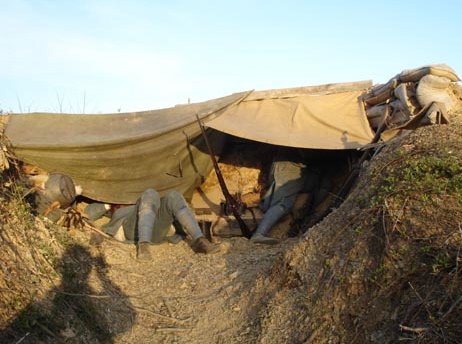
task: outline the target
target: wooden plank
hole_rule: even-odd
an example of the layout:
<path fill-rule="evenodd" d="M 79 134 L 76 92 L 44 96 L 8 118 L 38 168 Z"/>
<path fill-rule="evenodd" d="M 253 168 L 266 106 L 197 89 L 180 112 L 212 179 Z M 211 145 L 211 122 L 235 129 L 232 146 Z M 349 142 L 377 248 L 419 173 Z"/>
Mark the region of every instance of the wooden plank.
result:
<path fill-rule="evenodd" d="M 245 101 L 249 101 L 280 98 L 288 98 L 300 96 L 315 95 L 322 95 L 354 91 L 365 90 L 373 85 L 371 80 L 365 80 L 367 81 L 362 81 L 342 83 L 336 83 L 313 86 L 298 87 L 282 89 L 276 89 L 261 91 L 255 91 L 243 100 Z"/>

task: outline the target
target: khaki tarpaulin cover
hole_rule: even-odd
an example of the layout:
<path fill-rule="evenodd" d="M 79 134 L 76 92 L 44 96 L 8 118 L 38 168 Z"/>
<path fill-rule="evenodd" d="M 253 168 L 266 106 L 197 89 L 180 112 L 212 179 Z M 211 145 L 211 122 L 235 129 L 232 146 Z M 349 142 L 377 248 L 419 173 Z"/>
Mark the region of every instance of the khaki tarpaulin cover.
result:
<path fill-rule="evenodd" d="M 134 203 L 145 188 L 152 187 L 161 192 L 174 189 L 183 193 L 187 198 L 198 185 L 212 171 L 212 163 L 204 144 L 196 118 L 197 113 L 205 125 L 219 130 L 207 130 L 218 156 L 227 133 L 258 141 L 288 146 L 322 149 L 354 149 L 369 143 L 373 135 L 358 97 L 371 83 L 360 82 L 346 84 L 338 84 L 266 91 L 244 92 L 200 103 L 177 106 L 172 108 L 143 112 L 94 115 L 78 115 L 45 113 L 15 114 L 10 116 L 4 133 L 17 157 L 29 164 L 35 165 L 49 172 L 62 172 L 72 177 L 75 183 L 82 186 L 84 196 L 98 201 L 120 204 Z"/>
<path fill-rule="evenodd" d="M 201 178 L 208 175 L 212 168 L 210 156 L 204 146 L 196 115 L 206 120 L 208 116 L 218 115 L 222 110 L 246 96 L 249 92 L 244 92 L 196 104 L 182 105 L 171 108 L 144 112 L 95 115 L 78 115 L 43 113 L 18 114 L 10 115 L 5 131 L 5 136 L 9 140 L 16 155 L 26 162 L 40 167 L 49 172 L 59 172 L 66 173 L 74 179 L 75 183 L 82 186 L 84 196 L 103 202 L 122 204 L 134 203 L 144 189 L 152 187 L 161 192 L 172 189 L 176 189 L 185 194 L 192 191 L 201 182 Z M 218 135 L 224 137 L 220 132 L 214 132 L 212 142 L 217 143 L 216 154 L 220 152 Z"/>
<path fill-rule="evenodd" d="M 231 107 L 222 115 L 207 123 L 209 127 L 237 136 L 257 141 L 273 144 L 304 148 L 325 149 L 355 149 L 370 143 L 374 135 L 369 125 L 363 105 L 359 98 L 372 83 L 366 82 L 338 84 L 292 89 L 254 92 L 241 102 Z"/>

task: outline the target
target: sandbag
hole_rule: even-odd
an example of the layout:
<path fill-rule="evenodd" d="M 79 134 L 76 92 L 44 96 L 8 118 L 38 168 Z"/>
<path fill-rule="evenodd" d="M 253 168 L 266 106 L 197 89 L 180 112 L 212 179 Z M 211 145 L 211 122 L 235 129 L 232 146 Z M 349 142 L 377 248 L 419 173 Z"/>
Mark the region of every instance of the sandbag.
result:
<path fill-rule="evenodd" d="M 393 92 L 393 90 L 388 91 L 390 92 L 383 92 L 380 94 L 376 96 L 374 96 L 371 94 L 367 94 L 363 99 L 366 105 L 368 106 L 372 106 L 383 103 L 384 102 L 390 98 Z"/>
<path fill-rule="evenodd" d="M 430 106 L 426 113 L 424 118 L 421 121 L 422 125 L 429 124 L 447 124 L 448 122 L 448 117 L 446 109 L 444 104 L 443 103 L 433 102 Z"/>
<path fill-rule="evenodd" d="M 449 87 L 451 80 L 445 77 L 442 77 L 429 74 L 422 77 L 418 84 L 416 92 L 416 96 L 420 106 L 424 107 L 429 104 L 433 102 L 438 102 L 444 104 L 447 111 L 451 109 L 453 105 L 453 101 L 449 93 Z"/>
<path fill-rule="evenodd" d="M 431 75 L 448 78 L 450 81 L 455 82 L 460 81 L 458 76 L 454 69 L 449 66 L 445 64 L 436 64 L 432 65 L 424 66 L 414 69 L 403 70 L 399 75 L 399 79 L 403 82 L 418 82 L 422 78 L 427 75 Z"/>
<path fill-rule="evenodd" d="M 391 111 L 391 115 L 388 121 L 389 128 L 390 127 L 392 127 L 401 125 L 409 121 L 411 117 L 408 110 L 406 105 L 402 103 L 399 99 L 397 99 L 390 103 Z"/>
<path fill-rule="evenodd" d="M 368 109 L 367 110 L 367 117 L 369 121 L 370 126 L 374 129 L 378 128 L 379 126 L 382 122 L 384 118 L 386 111 L 387 105 L 375 105 Z"/>
<path fill-rule="evenodd" d="M 408 111 L 409 115 L 413 115 L 417 110 L 415 104 L 417 101 L 415 98 L 416 94 L 415 93 L 415 88 L 414 83 L 402 83 L 397 86 L 394 90 L 394 95 L 405 106 L 406 111 Z"/>
<path fill-rule="evenodd" d="M 377 96 L 383 93 L 389 93 L 397 86 L 399 82 L 399 78 L 395 77 L 393 78 L 391 78 L 387 83 L 378 85 L 374 87 L 370 90 L 373 94 Z"/>
<path fill-rule="evenodd" d="M 390 98 L 393 93 L 394 88 L 398 85 L 399 81 L 399 77 L 395 77 L 391 79 L 386 83 L 378 85 L 371 88 L 368 92 L 363 98 L 364 102 L 368 105 L 375 105 L 383 102 Z"/>

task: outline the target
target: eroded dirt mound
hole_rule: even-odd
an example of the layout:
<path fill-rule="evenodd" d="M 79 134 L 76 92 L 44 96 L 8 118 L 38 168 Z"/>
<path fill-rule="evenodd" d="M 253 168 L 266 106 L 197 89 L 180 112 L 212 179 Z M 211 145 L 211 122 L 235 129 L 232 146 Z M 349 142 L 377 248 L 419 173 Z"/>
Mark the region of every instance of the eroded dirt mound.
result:
<path fill-rule="evenodd" d="M 283 260 L 272 269 L 274 295 L 262 318 L 262 328 L 258 343 L 394 343 L 401 341 L 416 343 L 459 343 L 462 336 L 462 281 L 460 263 L 462 208 L 462 124 L 453 124 L 421 128 L 389 143 L 372 159 L 361 173 L 357 185 L 342 205 L 321 222 L 306 233 L 301 243 L 287 253 Z"/>

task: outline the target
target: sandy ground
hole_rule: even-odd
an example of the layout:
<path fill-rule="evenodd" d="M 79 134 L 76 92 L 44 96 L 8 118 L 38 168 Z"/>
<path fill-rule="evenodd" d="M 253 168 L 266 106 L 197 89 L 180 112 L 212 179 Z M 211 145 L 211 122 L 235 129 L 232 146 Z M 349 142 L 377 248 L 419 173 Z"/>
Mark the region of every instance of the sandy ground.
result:
<path fill-rule="evenodd" d="M 259 308 L 265 304 L 265 279 L 276 259 L 295 243 L 298 239 L 284 239 L 280 244 L 273 246 L 254 244 L 242 237 L 216 238 L 222 248 L 221 252 L 213 255 L 195 254 L 185 240 L 176 245 L 171 244 L 151 245 L 153 260 L 146 263 L 137 261 L 135 246 L 106 240 L 101 247 L 91 247 L 92 255 L 101 256 L 106 265 L 106 277 L 124 299 L 124 305 L 115 307 L 112 318 L 116 321 L 114 331 L 125 330 L 114 337 L 114 343 L 256 343 L 259 331 L 259 321 L 257 314 Z M 88 280 L 94 290 L 101 288 L 101 294 L 108 292 L 97 273 Z M 106 314 L 111 317 L 111 309 L 107 309 Z M 122 312 L 125 306 L 131 312 Z M 127 313 L 132 315 L 127 320 Z"/>

